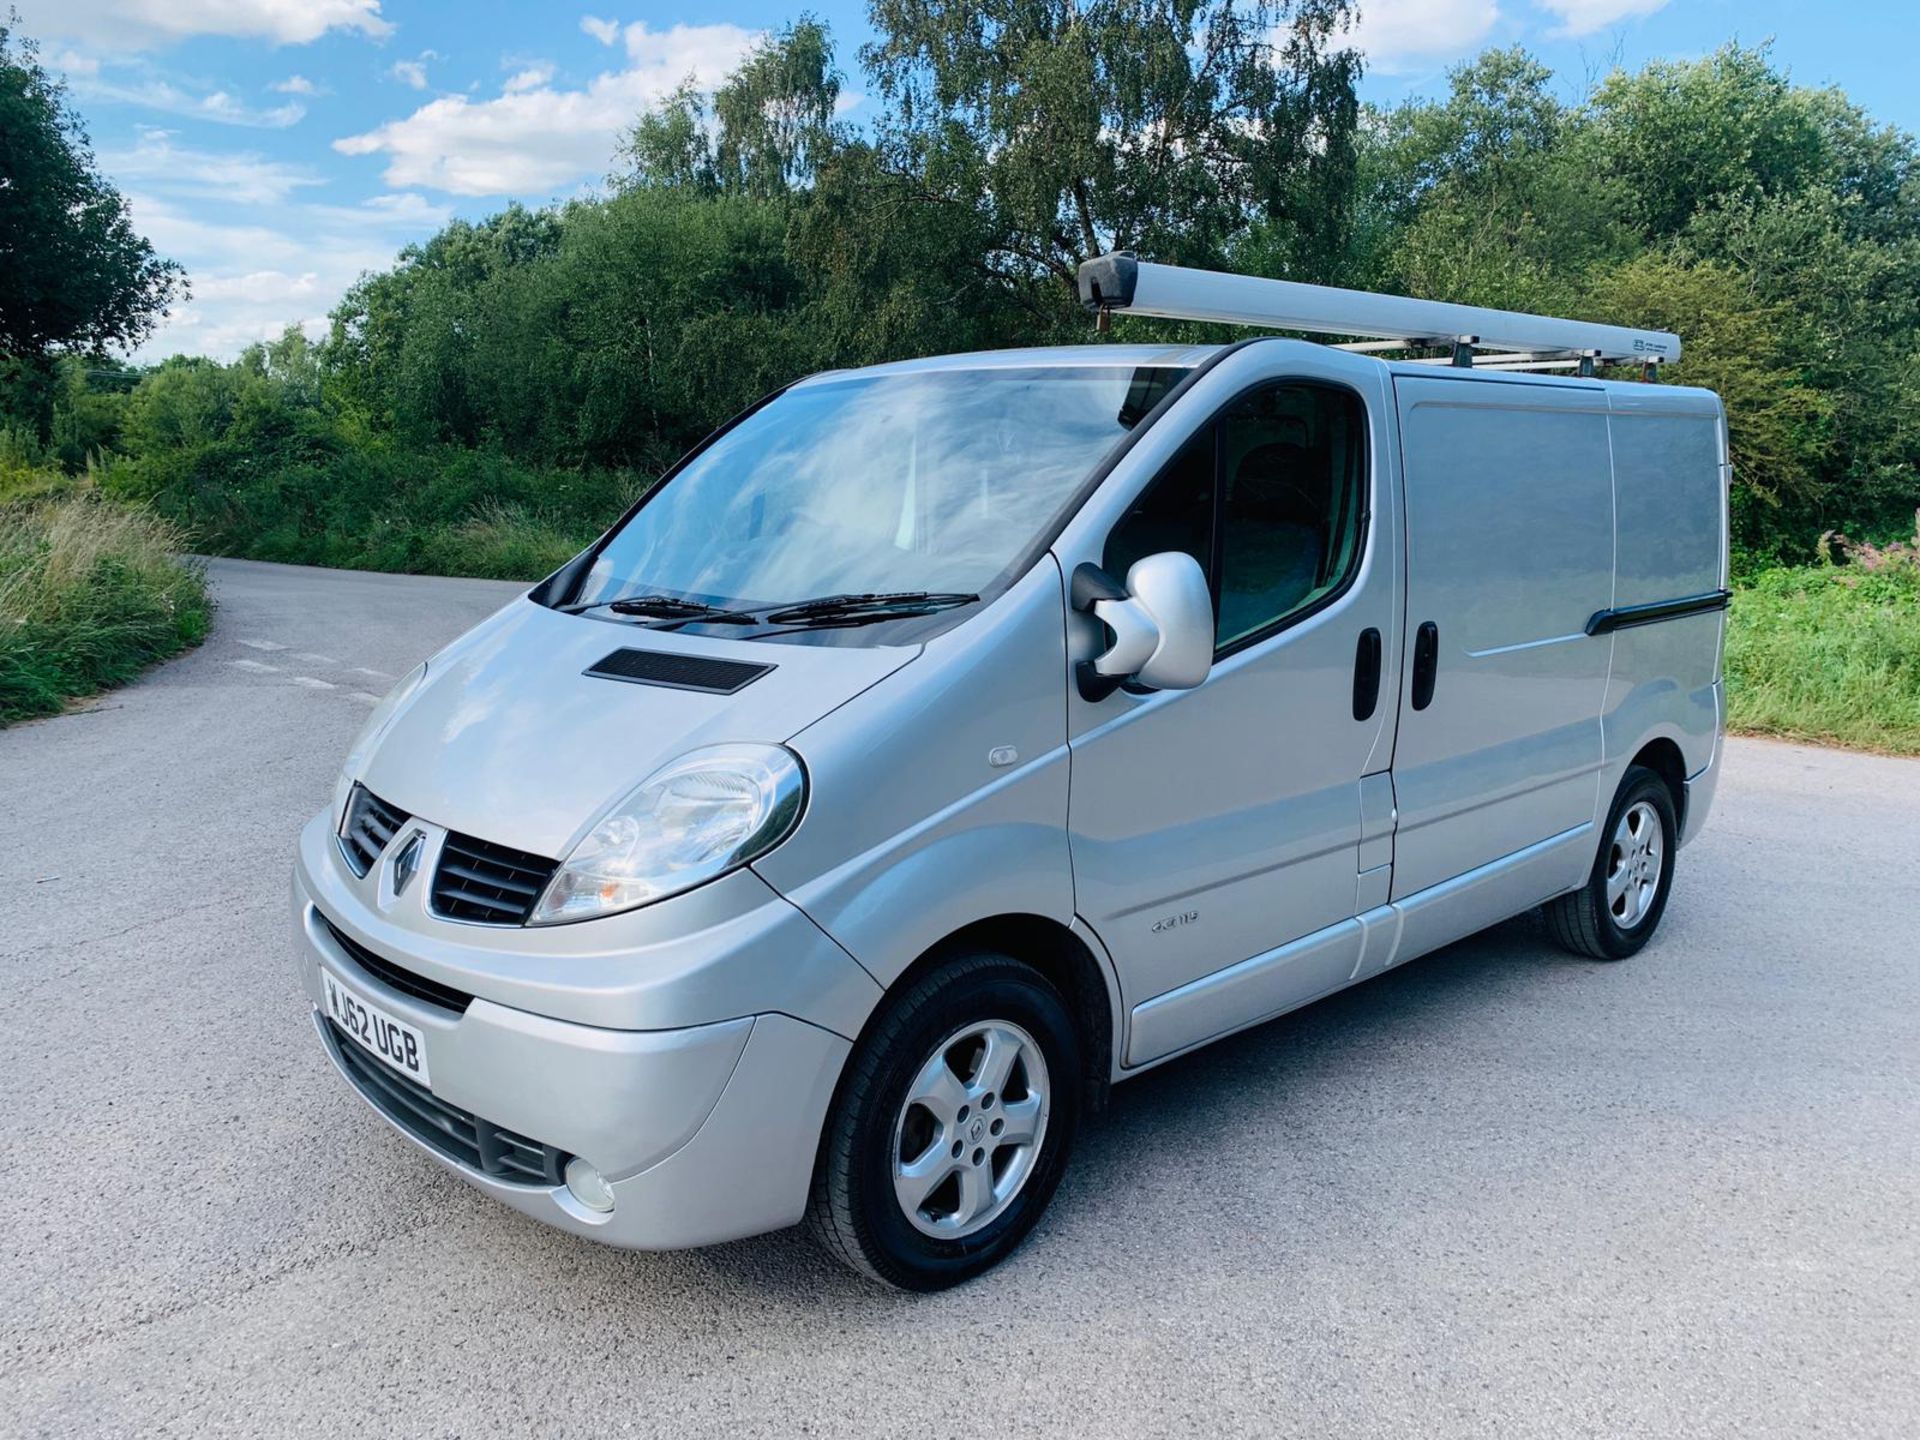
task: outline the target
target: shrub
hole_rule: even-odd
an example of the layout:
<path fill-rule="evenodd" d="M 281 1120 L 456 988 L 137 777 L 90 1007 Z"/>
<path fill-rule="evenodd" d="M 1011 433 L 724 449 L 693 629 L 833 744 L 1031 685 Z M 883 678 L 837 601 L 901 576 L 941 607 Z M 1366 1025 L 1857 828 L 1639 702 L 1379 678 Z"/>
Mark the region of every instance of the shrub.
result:
<path fill-rule="evenodd" d="M 532 513 L 519 506 L 488 499 L 470 519 L 426 534 L 418 550 L 419 568 L 431 573 L 501 579 L 534 579 L 550 573 L 587 545 L 597 532 Z"/>
<path fill-rule="evenodd" d="M 0 503 L 0 723 L 57 712 L 67 701 L 130 680 L 146 666 L 203 640 L 211 609 L 200 570 L 175 558 L 180 538 L 172 526 L 145 511 L 114 504 L 86 487 L 62 496 Z"/>
<path fill-rule="evenodd" d="M 1871 569 L 1850 564 L 1764 571 L 1736 595 L 1730 617 L 1726 661 L 1731 727 L 1745 731 L 1861 746 L 1899 753 L 1920 754 L 1920 561 L 1895 557 Z"/>
<path fill-rule="evenodd" d="M 441 445 L 419 450 L 383 443 L 343 443 L 335 429 L 311 411 L 274 415 L 262 412 L 221 439 L 183 449 L 108 461 L 101 482 L 112 494 L 145 503 L 180 527 L 197 550 L 243 558 L 391 571 L 537 579 L 602 532 L 649 480 L 630 471 L 537 465 L 513 460 L 496 449 Z"/>

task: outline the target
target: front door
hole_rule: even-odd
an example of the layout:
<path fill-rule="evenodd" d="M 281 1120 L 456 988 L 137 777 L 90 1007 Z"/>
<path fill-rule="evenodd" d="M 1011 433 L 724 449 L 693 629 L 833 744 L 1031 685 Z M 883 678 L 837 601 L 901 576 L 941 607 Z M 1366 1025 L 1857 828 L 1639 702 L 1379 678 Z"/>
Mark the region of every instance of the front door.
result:
<path fill-rule="evenodd" d="M 1076 526 L 1059 554 L 1067 573 L 1088 559 L 1122 580 L 1134 559 L 1181 549 L 1197 557 L 1213 583 L 1217 657 L 1210 677 L 1193 691 L 1069 698 L 1072 851 L 1078 912 L 1111 952 L 1131 1015 L 1125 1064 L 1143 1063 L 1301 1003 L 1346 982 L 1359 960 L 1357 878 L 1363 866 L 1363 777 L 1387 769 L 1395 707 L 1391 677 L 1369 703 L 1366 667 L 1377 663 L 1396 676 L 1400 577 L 1391 432 L 1379 414 L 1385 394 L 1379 366 L 1356 357 L 1279 343 L 1232 356 L 1187 397 L 1181 448 L 1128 492 L 1108 497 L 1103 527 Z"/>

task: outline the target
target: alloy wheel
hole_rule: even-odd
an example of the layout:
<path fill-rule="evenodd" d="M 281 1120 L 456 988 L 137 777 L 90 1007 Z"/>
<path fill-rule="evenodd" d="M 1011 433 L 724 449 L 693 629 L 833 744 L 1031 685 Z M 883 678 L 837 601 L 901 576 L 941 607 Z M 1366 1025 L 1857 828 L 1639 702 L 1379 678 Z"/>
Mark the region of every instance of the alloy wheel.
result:
<path fill-rule="evenodd" d="M 894 1126 L 892 1157 L 894 1191 L 906 1219 L 925 1235 L 950 1240 L 976 1233 L 1005 1213 L 1033 1172 L 1045 1139 L 1050 1107 L 1050 1084 L 1045 1059 L 1033 1036 L 1010 1021 L 990 1020 L 967 1025 L 942 1042 L 916 1071 Z"/>
<path fill-rule="evenodd" d="M 1652 910 L 1662 878 L 1665 833 L 1658 813 L 1652 804 L 1642 799 L 1622 813 L 1611 840 L 1605 883 L 1606 904 L 1615 923 L 1623 930 L 1632 930 L 1640 924 Z"/>

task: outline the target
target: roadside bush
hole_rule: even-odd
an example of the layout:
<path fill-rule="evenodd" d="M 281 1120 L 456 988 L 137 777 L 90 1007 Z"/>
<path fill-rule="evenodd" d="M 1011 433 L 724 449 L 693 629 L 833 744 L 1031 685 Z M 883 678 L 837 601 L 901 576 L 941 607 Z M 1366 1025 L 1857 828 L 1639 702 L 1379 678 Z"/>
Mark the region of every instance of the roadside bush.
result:
<path fill-rule="evenodd" d="M 175 558 L 180 536 L 170 524 L 144 511 L 115 504 L 88 489 L 78 488 L 63 496 L 0 502 L 0 724 L 59 711 L 67 701 L 130 680 L 146 666 L 202 641 L 211 611 L 200 570 Z"/>
<path fill-rule="evenodd" d="M 536 579 L 552 572 L 596 537 L 598 529 L 530 512 L 519 506 L 488 499 L 468 521 L 427 533 L 418 551 L 419 569 L 430 573 L 500 579 Z"/>
<path fill-rule="evenodd" d="M 512 460 L 497 450 L 444 445 L 417 450 L 386 443 L 344 443 L 325 419 L 313 412 L 263 413 L 238 419 L 222 438 L 192 447 L 108 461 L 101 483 L 113 495 L 147 504 L 182 530 L 196 549 L 243 558 L 390 571 L 533 579 L 548 572 L 611 524 L 650 478 L 623 470 L 535 465 Z"/>
<path fill-rule="evenodd" d="M 1920 754 L 1920 563 L 1897 552 L 1873 568 L 1860 564 L 1767 570 L 1736 594 L 1730 617 L 1726 659 L 1731 728 L 1754 733 L 1839 743 L 1905 754 Z"/>

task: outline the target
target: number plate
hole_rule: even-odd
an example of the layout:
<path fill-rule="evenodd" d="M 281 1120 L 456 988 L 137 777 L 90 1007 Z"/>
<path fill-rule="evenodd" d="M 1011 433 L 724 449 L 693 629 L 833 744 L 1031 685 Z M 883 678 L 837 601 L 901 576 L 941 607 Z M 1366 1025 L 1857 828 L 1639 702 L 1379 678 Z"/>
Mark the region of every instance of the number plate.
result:
<path fill-rule="evenodd" d="M 351 991 L 322 966 L 321 972 L 329 1016 L 357 1044 L 393 1068 L 424 1085 L 430 1084 L 422 1032 L 398 1019 Z"/>

